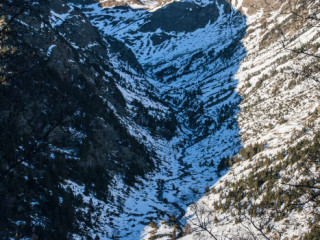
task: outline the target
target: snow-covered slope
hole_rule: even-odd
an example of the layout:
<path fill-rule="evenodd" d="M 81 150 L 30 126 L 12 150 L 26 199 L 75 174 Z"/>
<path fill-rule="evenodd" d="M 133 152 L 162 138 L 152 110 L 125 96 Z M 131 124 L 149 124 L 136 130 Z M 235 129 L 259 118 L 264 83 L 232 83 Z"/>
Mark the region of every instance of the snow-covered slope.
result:
<path fill-rule="evenodd" d="M 101 9 L 98 4 L 80 6 L 91 22 L 96 26 L 107 36 L 111 36 L 125 43 L 133 52 L 144 70 L 147 81 L 155 87 L 150 92 L 157 91 L 158 95 L 175 114 L 178 130 L 175 137 L 169 141 L 161 138 L 154 138 L 146 131 L 136 126 L 132 126 L 132 133 L 146 145 L 155 152 L 159 160 L 159 170 L 147 177 L 135 190 L 131 189 L 126 193 L 121 193 L 123 186 L 118 180 L 113 193 L 120 193 L 122 210 L 119 216 L 113 218 L 107 225 L 112 225 L 112 233 L 122 239 L 148 239 L 151 235 L 158 236 L 170 236 L 174 230 L 177 234 L 183 233 L 180 227 L 185 223 L 182 219 L 188 204 L 204 194 L 205 187 L 214 183 L 225 170 L 224 161 L 237 152 L 239 148 L 239 141 L 237 124 L 235 116 L 238 112 L 239 97 L 235 90 L 237 83 L 233 76 L 239 68 L 238 64 L 246 54 L 241 41 L 245 33 L 245 18 L 238 12 L 234 10 L 224 1 L 196 3 L 191 1 L 173 3 L 155 12 L 125 8 L 115 8 Z M 120 88 L 128 103 L 132 102 L 133 91 Z M 160 226 L 158 230 L 150 233 L 147 226 L 151 221 Z M 146 108 L 150 107 L 147 99 L 140 96 L 139 100 Z M 161 224 L 161 218 L 163 223 L 167 222 L 169 226 Z M 129 121 L 125 125 L 133 125 Z"/>
<path fill-rule="evenodd" d="M 313 199 L 319 198 L 317 191 L 311 197 L 306 189 L 302 190 L 300 186 L 308 186 L 314 189 L 318 188 L 319 178 L 317 167 L 319 163 L 311 161 L 311 153 L 316 155 L 312 149 L 317 145 L 318 139 L 317 134 L 319 130 L 319 73 L 317 69 L 319 65 L 319 50 L 318 46 L 320 34 L 318 23 L 313 16 L 319 16 L 319 1 L 270 1 L 267 6 L 264 1 L 255 1 L 255 7 L 252 1 L 232 1 L 233 5 L 247 15 L 247 34 L 243 41 L 247 55 L 242 61 L 235 77 L 239 82 L 237 89 L 242 97 L 239 114 L 237 116 L 243 148 L 230 171 L 214 185 L 212 193 L 198 201 L 189 211 L 187 215 L 191 217 L 188 221 L 195 231 L 182 239 L 199 239 L 199 234 L 206 238 L 210 238 L 209 232 L 218 238 L 245 239 L 300 239 L 312 229 L 308 239 L 316 239 L 318 222 L 316 217 L 319 212 L 318 201 Z M 200 222 L 205 223 L 207 230 L 202 229 L 197 226 Z M 202 219 L 197 218 L 198 213 L 202 213 Z"/>

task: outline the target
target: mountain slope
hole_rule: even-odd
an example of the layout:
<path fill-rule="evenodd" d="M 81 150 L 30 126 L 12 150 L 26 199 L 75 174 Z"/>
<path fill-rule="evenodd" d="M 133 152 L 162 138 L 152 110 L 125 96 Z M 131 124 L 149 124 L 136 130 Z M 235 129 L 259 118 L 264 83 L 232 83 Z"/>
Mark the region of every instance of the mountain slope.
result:
<path fill-rule="evenodd" d="M 57 0 L 48 2 L 14 2 L 1 5 L 1 10 L 10 21 L 10 30 L 2 43 L 13 49 L 7 57 L 8 61 L 1 62 L 2 75 L 1 94 L 1 212 L 1 236 L 5 238 L 10 236 L 29 237 L 33 234 L 37 235 L 42 239 L 62 239 L 93 235 L 92 231 L 98 231 L 96 224 L 102 222 L 102 218 L 95 223 L 96 213 L 87 212 L 94 207 L 90 195 L 113 208 L 117 193 L 113 194 L 112 189 L 115 179 L 124 182 L 128 187 L 132 186 L 158 165 L 152 149 L 145 146 L 134 137 L 132 132 L 151 128 L 153 136 L 169 138 L 175 130 L 174 119 L 169 109 L 158 101 L 153 93 L 148 93 L 149 98 L 144 101 L 139 95 L 147 96 L 146 89 L 152 88 L 141 76 L 141 68 L 130 51 L 122 53 L 116 48 L 125 47 L 113 39 L 101 37 L 80 10 Z M 121 92 L 127 88 L 133 88 L 132 97 L 153 106 L 152 114 L 144 111 L 140 112 L 140 119 L 135 119 Z M 72 184 L 83 186 L 84 196 L 76 194 L 72 191 Z M 141 123 L 141 118 L 154 124 L 146 126 Z M 159 130 L 159 123 L 170 126 Z M 112 215 L 119 210 L 111 209 L 107 215 Z M 131 63 L 121 61 L 123 54 Z"/>
<path fill-rule="evenodd" d="M 234 6 L 246 14 L 248 27 L 244 42 L 248 54 L 243 60 L 235 77 L 239 79 L 238 90 L 243 98 L 240 105 L 240 111 L 237 115 L 243 147 L 238 156 L 233 160 L 234 164 L 228 173 L 213 186 L 212 193 L 200 200 L 197 204 L 190 208 L 189 215 L 201 210 L 204 216 L 210 216 L 206 221 L 207 229 L 218 238 L 249 239 L 317 239 L 319 231 L 319 193 L 318 189 L 319 179 L 318 169 L 319 165 L 319 158 L 317 150 L 319 126 L 319 91 L 318 50 L 319 34 L 318 21 L 312 16 L 318 16 L 319 5 L 318 1 L 287 1 L 283 2 L 271 1 L 266 5 L 264 1 L 256 2 L 255 6 L 249 1 L 233 1 Z M 197 232 L 209 238 L 209 232 L 196 226 L 197 231 L 184 239 L 198 239 Z M 193 226 L 200 225 L 196 215 L 189 219 L 189 224 Z"/>
<path fill-rule="evenodd" d="M 309 239 L 317 235 L 319 186 L 318 163 L 319 88 L 318 75 L 318 1 L 296 2 L 289 0 L 282 3 L 277 1 L 232 1 L 232 7 L 226 0 L 174 2 L 158 9 L 162 2 L 140 2 L 141 6 L 152 11 L 123 7 L 101 8 L 100 3 L 89 0 L 79 1 L 24 1 L 16 0 L 1 5 L 1 15 L 7 15 L 0 23 L 9 24 L 9 31 L 1 31 L 1 56 L 4 60 L 0 65 L 1 81 L 0 135 L 1 181 L 1 237 L 53 239 L 173 239 L 223 238 L 240 239 L 273 239 L 302 237 L 309 233 Z M 113 1 L 102 1 L 105 7 L 113 6 Z"/>

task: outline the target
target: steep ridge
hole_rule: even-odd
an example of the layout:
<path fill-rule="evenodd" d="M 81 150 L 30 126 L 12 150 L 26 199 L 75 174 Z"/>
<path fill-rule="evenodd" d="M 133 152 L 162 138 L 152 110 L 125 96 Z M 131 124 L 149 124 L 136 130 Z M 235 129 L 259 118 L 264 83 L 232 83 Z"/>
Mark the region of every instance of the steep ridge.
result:
<path fill-rule="evenodd" d="M 237 89 L 242 97 L 239 114 L 237 115 L 243 147 L 233 162 L 234 164 L 228 173 L 213 186 L 211 193 L 197 202 L 189 211 L 188 224 L 196 231 L 182 239 L 210 238 L 214 236 L 218 239 L 319 239 L 319 154 L 318 150 L 319 140 L 319 44 L 320 30 L 318 26 L 319 1 L 244 1 L 232 1 L 233 5 L 247 16 L 247 33 L 243 42 L 248 54 L 242 61 L 235 77 L 239 82 Z M 199 228 L 198 212 L 202 212 L 202 219 L 207 218 L 203 223 L 206 229 Z"/>

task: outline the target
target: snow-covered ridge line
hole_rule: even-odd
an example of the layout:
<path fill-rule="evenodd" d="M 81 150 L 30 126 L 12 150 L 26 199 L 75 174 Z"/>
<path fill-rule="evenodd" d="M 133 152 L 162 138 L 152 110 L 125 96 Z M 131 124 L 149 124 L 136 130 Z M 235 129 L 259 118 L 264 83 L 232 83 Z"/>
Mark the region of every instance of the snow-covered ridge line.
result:
<path fill-rule="evenodd" d="M 146 10 L 150 12 L 154 12 L 163 7 L 173 2 L 179 1 L 181 0 L 99 0 L 100 3 L 103 8 L 111 8 L 121 6 L 125 6 L 129 7 L 133 9 L 142 9 Z"/>
<path fill-rule="evenodd" d="M 201 1 L 193 0 L 99 0 L 99 2 L 102 8 L 112 8 L 122 6 L 128 7 L 132 9 L 139 9 L 146 10 L 151 13 L 156 11 L 174 2 L 191 2 L 195 3 L 200 6 L 205 6 L 212 3 L 214 1 L 212 0 L 199 0 Z"/>

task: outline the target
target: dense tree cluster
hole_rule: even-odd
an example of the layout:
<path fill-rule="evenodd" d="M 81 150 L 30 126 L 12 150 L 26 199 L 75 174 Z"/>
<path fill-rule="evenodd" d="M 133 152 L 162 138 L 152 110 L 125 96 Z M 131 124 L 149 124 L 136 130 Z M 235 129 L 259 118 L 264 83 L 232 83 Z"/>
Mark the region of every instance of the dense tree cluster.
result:
<path fill-rule="evenodd" d="M 213 193 L 219 193 L 220 197 L 220 201 L 214 203 L 214 211 L 221 212 L 228 212 L 234 209 L 238 211 L 232 213 L 238 223 L 248 219 L 257 225 L 257 229 L 262 232 L 267 231 L 272 232 L 280 238 L 281 234 L 277 229 L 277 222 L 287 218 L 293 212 L 307 211 L 312 219 L 310 223 L 311 232 L 304 239 L 318 239 L 311 236 L 316 236 L 319 231 L 320 215 L 319 209 L 320 199 L 320 176 L 317 170 L 320 168 L 320 133 L 317 133 L 313 139 L 309 140 L 303 140 L 286 151 L 278 153 L 275 158 L 263 157 L 248 166 L 245 171 L 251 170 L 245 174 L 247 176 L 239 180 L 230 182 L 226 184 L 224 189 L 212 189 Z M 235 158 L 235 162 L 241 164 L 241 161 L 249 161 L 259 152 L 263 150 L 263 144 L 258 144 L 240 149 L 241 158 Z M 260 225 L 257 223 L 262 219 L 267 219 Z"/>
<path fill-rule="evenodd" d="M 58 1 L 39 1 L 38 5 L 28 1 L 16 0 L 0 4 L 0 80 L 0 196 L 0 238 L 16 237 L 17 239 L 34 236 L 40 239 L 70 239 L 73 233 L 85 234 L 85 230 L 93 227 L 95 221 L 90 211 L 80 210 L 94 207 L 91 203 L 84 202 L 81 196 L 76 194 L 69 188 L 64 187 L 66 179 L 85 186 L 85 194 L 92 195 L 104 201 L 115 201 L 109 190 L 110 182 L 114 175 L 121 175 L 126 185 L 134 185 L 138 176 L 142 177 L 155 166 L 150 154 L 127 130 L 120 122 L 113 109 L 108 105 L 108 101 L 122 114 L 126 114 L 126 103 L 115 82 L 121 80 L 119 75 L 114 72 L 106 61 L 108 57 L 104 55 L 108 52 L 102 40 L 97 40 L 101 45 L 101 53 L 88 50 L 84 55 L 91 56 L 84 61 L 79 60 L 82 53 L 78 52 L 47 23 L 50 9 L 47 4 L 62 4 Z M 53 41 L 61 50 L 51 58 L 42 50 L 48 48 Z M 106 71 L 113 72 L 112 76 L 105 75 Z M 77 33 L 76 29 L 71 30 L 67 28 L 72 33 Z M 38 27 L 42 22 L 43 28 Z M 93 28 L 88 30 L 95 32 Z"/>

